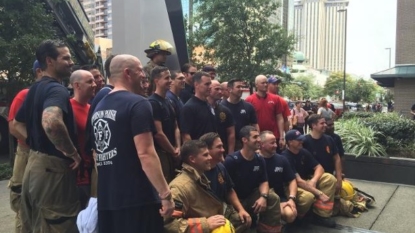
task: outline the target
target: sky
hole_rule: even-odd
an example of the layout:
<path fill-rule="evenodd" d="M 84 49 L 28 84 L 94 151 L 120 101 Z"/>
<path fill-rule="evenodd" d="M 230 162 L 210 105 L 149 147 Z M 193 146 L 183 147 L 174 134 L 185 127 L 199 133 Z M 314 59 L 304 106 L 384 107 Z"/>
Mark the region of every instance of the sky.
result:
<path fill-rule="evenodd" d="M 389 51 L 384 48 L 391 48 L 391 66 L 395 66 L 396 29 L 397 0 L 349 0 L 348 12 L 347 37 L 346 72 L 352 74 L 366 78 L 370 78 L 370 74 L 385 70 L 389 68 Z"/>

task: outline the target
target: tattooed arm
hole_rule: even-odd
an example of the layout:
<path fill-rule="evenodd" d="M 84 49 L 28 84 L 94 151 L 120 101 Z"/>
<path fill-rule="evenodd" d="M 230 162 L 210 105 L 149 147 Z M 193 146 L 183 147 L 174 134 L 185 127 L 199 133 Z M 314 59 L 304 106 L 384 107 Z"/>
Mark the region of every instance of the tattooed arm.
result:
<path fill-rule="evenodd" d="M 71 158 L 77 163 L 75 169 L 79 165 L 80 157 L 70 137 L 67 129 L 63 121 L 63 114 L 60 108 L 55 106 L 51 106 L 44 109 L 42 116 L 42 126 L 46 134 L 49 139 L 59 151 L 60 151 L 66 156 Z"/>

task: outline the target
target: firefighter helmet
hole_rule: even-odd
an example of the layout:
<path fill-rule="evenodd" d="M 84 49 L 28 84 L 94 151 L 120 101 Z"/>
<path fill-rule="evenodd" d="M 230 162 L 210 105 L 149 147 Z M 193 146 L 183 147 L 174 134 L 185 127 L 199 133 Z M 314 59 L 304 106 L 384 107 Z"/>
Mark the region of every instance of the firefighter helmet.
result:
<path fill-rule="evenodd" d="M 213 230 L 212 233 L 235 233 L 235 231 L 234 227 L 227 218 L 226 221 L 225 225 L 219 227 Z"/>
<path fill-rule="evenodd" d="M 342 189 L 340 193 L 342 199 L 347 200 L 352 200 L 355 194 L 355 191 L 353 185 L 350 181 L 346 180 L 343 180 L 342 183 Z"/>
<path fill-rule="evenodd" d="M 161 52 L 163 52 L 167 54 L 167 55 L 171 55 L 172 51 L 173 51 L 173 47 L 169 42 L 162 40 L 155 40 L 157 41 L 153 41 L 150 45 L 148 50 L 147 48 L 145 51 L 146 54 L 147 52 L 147 57 L 151 58 L 155 55 Z"/>

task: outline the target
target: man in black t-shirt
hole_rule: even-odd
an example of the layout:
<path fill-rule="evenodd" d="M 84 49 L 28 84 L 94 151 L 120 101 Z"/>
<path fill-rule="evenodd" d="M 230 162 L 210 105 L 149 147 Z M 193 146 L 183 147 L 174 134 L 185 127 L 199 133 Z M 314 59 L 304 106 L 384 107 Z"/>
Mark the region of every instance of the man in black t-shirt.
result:
<path fill-rule="evenodd" d="M 50 228 L 57 232 L 77 232 L 76 219 L 79 209 L 79 202 L 76 183 L 76 171 L 81 161 L 77 148 L 76 128 L 72 108 L 69 101 L 69 94 L 66 88 L 61 84 L 62 79 L 70 76 L 73 64 L 69 49 L 63 42 L 50 40 L 46 40 L 41 43 L 36 51 L 36 56 L 44 75 L 40 80 L 33 84 L 15 118 L 13 123 L 18 132 L 25 137 L 30 149 L 28 162 L 22 182 L 21 203 L 21 212 L 22 232 L 44 232 L 43 229 Z M 67 221 L 46 221 L 50 219 L 63 219 Z"/>
<path fill-rule="evenodd" d="M 249 228 L 252 220 L 250 216 L 246 211 L 239 200 L 237 195 L 234 189 L 234 185 L 232 180 L 225 167 L 222 163 L 224 160 L 224 147 L 219 135 L 216 133 L 211 132 L 204 135 L 199 139 L 204 142 L 205 142 L 208 148 L 209 154 L 212 158 L 210 162 L 212 168 L 204 173 L 210 182 L 210 186 L 215 195 L 220 201 L 224 203 L 228 203 L 225 213 L 225 217 L 231 221 L 232 225 L 234 225 L 236 229 L 236 232 L 243 232 L 243 229 Z"/>
<path fill-rule="evenodd" d="M 184 88 L 184 81 L 185 77 L 181 71 L 171 71 L 172 85 L 171 83 L 170 90 L 168 90 L 166 95 L 168 99 L 170 99 L 175 112 L 177 123 L 179 123 L 179 119 L 180 113 L 184 105 L 183 101 L 179 97 L 181 92 Z"/>
<path fill-rule="evenodd" d="M 341 159 L 339 155 L 337 147 L 333 139 L 329 136 L 325 135 L 326 125 L 327 127 L 325 118 L 320 115 L 316 114 L 309 117 L 308 121 L 311 131 L 309 135 L 306 135 L 304 142 L 304 148 L 308 150 L 323 167 L 326 173 L 334 174 L 335 170 L 335 175 L 337 179 L 336 188 L 336 193 L 340 192 L 342 185 L 342 168 Z"/>
<path fill-rule="evenodd" d="M 222 101 L 221 104 L 228 108 L 231 112 L 233 116 L 235 123 L 235 140 L 236 138 L 235 146 L 235 150 L 239 150 L 242 149 L 242 142 L 241 144 L 239 133 L 242 128 L 247 125 L 251 125 L 255 127 L 259 130 L 257 118 L 255 110 L 251 103 L 246 102 L 241 99 L 242 95 L 243 82 L 239 79 L 233 79 L 228 82 L 229 98 Z"/>
<path fill-rule="evenodd" d="M 289 130 L 286 134 L 287 149 L 282 154 L 289 162 L 295 174 L 298 188 L 297 193 L 297 201 L 298 217 L 301 218 L 308 212 L 312 204 L 313 206 L 314 219 L 313 223 L 330 227 L 335 227 L 336 223 L 331 217 L 333 212 L 336 178 L 331 174 L 325 173 L 323 168 L 307 150 L 303 149 L 303 142 L 306 137 L 297 130 Z"/>
<path fill-rule="evenodd" d="M 187 63 L 182 66 L 181 70 L 185 77 L 185 84 L 184 88 L 180 93 L 180 98 L 183 102 L 185 105 L 189 99 L 190 100 L 191 97 L 194 96 L 195 92 L 193 77 L 196 73 L 197 72 L 197 68 L 193 65 L 189 63 Z"/>
<path fill-rule="evenodd" d="M 209 96 L 210 92 L 211 79 L 209 74 L 204 72 L 197 72 L 193 77 L 194 84 L 195 88 L 195 96 L 192 96 L 190 100 L 185 104 L 180 114 L 180 131 L 182 136 L 183 142 L 194 139 L 198 139 L 204 134 L 210 132 L 218 132 L 216 125 L 215 110 L 207 103 L 207 97 Z"/>
<path fill-rule="evenodd" d="M 264 159 L 256 153 L 260 145 L 260 140 L 259 133 L 255 127 L 251 126 L 246 126 L 241 129 L 240 134 L 243 145 L 242 149 L 231 154 L 226 157 L 224 164 L 235 185 L 235 190 L 245 209 L 253 216 L 259 215 L 259 219 L 257 227 L 257 232 L 281 232 L 280 200 L 278 196 L 274 191 L 269 189 L 268 178 Z"/>
<path fill-rule="evenodd" d="M 264 131 L 260 133 L 261 141 L 261 147 L 260 154 L 265 160 L 268 177 L 268 180 L 270 188 L 273 188 L 280 198 L 281 215 L 282 219 L 288 223 L 293 222 L 297 216 L 297 211 L 295 202 L 297 193 L 297 184 L 295 179 L 295 175 L 289 163 L 286 158 L 280 155 L 275 153 L 277 147 L 277 143 L 276 139 L 274 135 L 271 131 Z M 288 198 L 284 190 L 284 186 L 287 186 L 288 192 Z"/>
<path fill-rule="evenodd" d="M 220 83 L 216 80 L 212 80 L 210 91 L 210 95 L 207 98 L 209 105 L 214 109 L 216 121 L 216 127 L 219 134 L 224 145 L 226 154 L 234 153 L 235 139 L 235 129 L 233 116 L 229 109 L 222 105 L 218 104 L 218 101 L 220 101 L 222 96 L 222 89 Z"/>
<path fill-rule="evenodd" d="M 340 136 L 334 132 L 335 130 L 335 124 L 333 120 L 332 119 L 328 119 L 327 121 L 326 119 L 326 125 L 327 123 L 325 134 L 331 136 L 334 141 L 336 145 L 340 158 L 344 158 L 343 157 L 345 153 L 342 141 Z"/>
<path fill-rule="evenodd" d="M 165 179 L 169 183 L 174 178 L 175 174 L 174 160 L 179 160 L 179 154 L 181 141 L 180 138 L 180 133 L 178 128 L 174 110 L 170 101 L 166 96 L 166 94 L 170 87 L 171 83 L 171 79 L 170 72 L 167 67 L 157 66 L 151 70 L 151 79 L 156 88 L 155 92 L 148 98 L 151 104 L 153 112 L 153 116 L 156 133 L 154 136 L 154 144 L 159 157 Z"/>
<path fill-rule="evenodd" d="M 99 102 L 93 114 L 91 121 L 93 125 L 97 167 L 99 176 L 98 183 L 98 225 L 100 233 L 127 232 L 163 232 L 163 216 L 170 216 L 174 208 L 170 190 L 163 176 L 159 160 L 155 151 L 152 134 L 154 127 L 151 106 L 147 99 L 136 94 L 142 91 L 141 81 L 145 76 L 141 63 L 136 57 L 129 55 L 118 55 L 112 59 L 110 67 L 114 89 Z"/>

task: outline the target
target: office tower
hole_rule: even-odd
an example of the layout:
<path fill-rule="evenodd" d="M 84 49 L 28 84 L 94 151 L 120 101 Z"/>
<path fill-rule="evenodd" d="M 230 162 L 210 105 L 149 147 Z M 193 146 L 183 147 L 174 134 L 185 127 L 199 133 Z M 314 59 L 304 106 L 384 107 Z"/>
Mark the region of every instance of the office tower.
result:
<path fill-rule="evenodd" d="M 95 37 L 112 38 L 112 0 L 80 0 L 88 17 L 90 21 L 90 25 L 91 25 L 95 35 Z"/>

